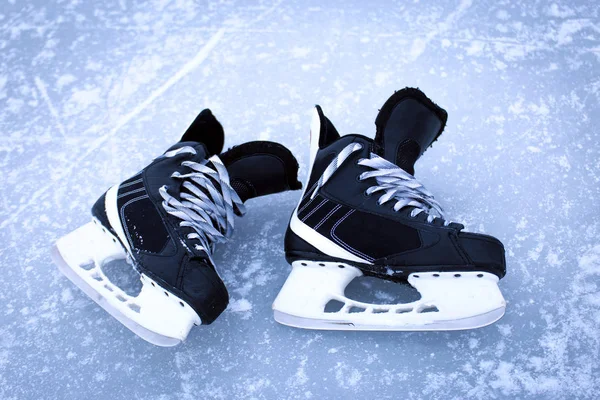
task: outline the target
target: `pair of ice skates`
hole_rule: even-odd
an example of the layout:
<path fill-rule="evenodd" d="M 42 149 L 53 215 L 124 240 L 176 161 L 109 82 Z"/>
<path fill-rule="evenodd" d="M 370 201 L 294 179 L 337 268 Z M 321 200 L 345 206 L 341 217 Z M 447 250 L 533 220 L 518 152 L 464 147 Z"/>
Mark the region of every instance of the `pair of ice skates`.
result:
<path fill-rule="evenodd" d="M 281 323 L 302 328 L 357 330 L 453 330 L 481 327 L 496 321 L 504 314 L 505 302 L 497 284 L 505 274 L 504 246 L 492 236 L 463 232 L 463 225 L 447 221 L 437 200 L 414 176 L 414 163 L 443 132 L 448 114 L 416 89 L 407 88 L 393 94 L 378 113 L 375 140 L 356 134 L 341 136 L 317 105 L 311 123 L 310 170 L 301 200 L 293 212 L 285 237 L 285 255 L 293 269 L 273 305 L 275 319 Z M 244 203 L 251 198 L 302 188 L 297 179 L 298 163 L 289 150 L 277 143 L 259 141 L 242 144 L 222 153 L 224 138 L 223 128 L 209 110 L 203 110 L 178 142 L 132 178 L 110 188 L 92 207 L 92 221 L 57 241 L 52 255 L 62 272 L 88 295 L 132 331 L 153 344 L 172 347 L 185 339 L 193 325 L 210 324 L 228 307 L 228 293 L 211 257 L 216 243 L 225 242 L 233 232 L 235 216 L 244 215 Z M 409 304 L 369 304 L 348 299 L 343 292 L 352 279 L 364 275 L 401 283 L 407 282 L 418 290 L 422 298 Z M 128 259 L 139 274 L 143 285 L 139 294 L 133 298 L 108 279 L 101 266 L 114 259 Z M 325 311 L 332 299 L 343 304 L 337 312 Z"/>

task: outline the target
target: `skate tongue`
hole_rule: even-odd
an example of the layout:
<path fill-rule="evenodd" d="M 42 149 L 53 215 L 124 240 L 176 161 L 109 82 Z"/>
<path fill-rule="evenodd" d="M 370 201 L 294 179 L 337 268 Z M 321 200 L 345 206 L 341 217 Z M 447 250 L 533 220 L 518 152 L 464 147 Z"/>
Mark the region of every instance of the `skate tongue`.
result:
<path fill-rule="evenodd" d="M 183 135 L 180 141 L 168 150 L 173 150 L 191 144 L 194 148 L 197 143 L 202 143 L 206 149 L 208 154 L 205 157 L 209 157 L 215 154 L 219 154 L 222 150 L 224 142 L 224 131 L 222 126 L 212 113 L 210 109 L 204 109 L 195 119 Z"/>
<path fill-rule="evenodd" d="M 290 151 L 285 147 L 277 143 L 265 141 L 253 141 L 234 147 L 223 153 L 219 157 L 227 169 L 230 176 L 230 184 L 244 202 L 248 199 L 287 190 L 295 190 L 300 189 L 302 185 L 297 179 L 298 163 Z"/>
<path fill-rule="evenodd" d="M 375 140 L 379 155 L 403 169 L 407 172 L 414 175 L 414 164 L 429 146 L 437 139 L 444 129 L 447 118 L 447 112 L 435 104 L 421 91 L 415 88 L 404 88 L 391 96 L 382 107 L 375 121 L 377 129 Z"/>

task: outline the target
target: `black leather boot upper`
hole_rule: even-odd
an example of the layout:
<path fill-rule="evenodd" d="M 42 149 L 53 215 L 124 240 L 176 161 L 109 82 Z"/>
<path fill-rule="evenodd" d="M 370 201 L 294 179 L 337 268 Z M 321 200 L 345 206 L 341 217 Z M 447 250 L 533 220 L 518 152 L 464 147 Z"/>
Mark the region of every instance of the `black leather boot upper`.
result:
<path fill-rule="evenodd" d="M 182 220 L 165 211 L 159 189 L 165 186 L 170 196 L 178 200 L 185 189 L 182 179 L 173 177 L 174 173 L 187 174 L 192 170 L 184 164 L 191 162 L 211 167 L 210 157 L 221 152 L 224 141 L 223 127 L 208 109 L 201 112 L 184 134 L 179 142 L 169 148 L 168 153 L 157 158 L 137 174 L 119 185 L 117 203 L 120 224 L 125 234 L 124 246 L 130 249 L 137 269 L 148 275 L 159 284 L 190 304 L 199 315 L 203 324 L 210 324 L 226 309 L 229 298 L 227 290 L 207 251 L 199 246 L 197 239 L 190 239 L 186 236 L 195 231 L 190 227 L 181 225 Z M 229 174 L 229 183 L 243 202 L 251 198 L 298 188 L 302 185 L 297 181 L 298 163 L 288 149 L 277 143 L 261 141 L 242 144 L 221 154 L 220 159 Z M 107 215 L 105 193 L 92 208 L 92 214 L 116 236 L 115 227 L 111 226 Z M 202 188 L 197 188 L 209 198 L 213 195 Z M 219 182 L 213 182 L 217 189 L 221 187 Z"/>
<path fill-rule="evenodd" d="M 499 240 L 487 235 L 463 232 L 464 226 L 457 223 L 447 223 L 439 217 L 429 222 L 426 211 L 412 217 L 412 206 L 394 211 L 394 201 L 378 204 L 382 193 L 367 194 L 367 189 L 376 184 L 374 179 L 359 180 L 360 175 L 370 169 L 357 163 L 375 153 L 410 173 L 414 174 L 414 163 L 441 134 L 448 115 L 417 89 L 407 88 L 395 93 L 384 105 L 376 120 L 377 133 L 374 140 L 361 135 L 353 134 L 341 137 L 331 122 L 317 105 L 317 112 L 320 120 L 318 150 L 315 157 L 304 197 L 295 212 L 297 219 L 331 242 L 365 262 L 352 262 L 366 273 L 389 279 L 401 279 L 416 271 L 487 271 L 503 277 L 506 270 L 503 245 Z M 320 250 L 288 227 L 285 240 L 286 257 L 290 261 L 302 259 L 326 260 L 339 258 Z M 328 166 L 344 148 L 353 143 L 362 144 L 362 149 L 353 153 L 340 166 L 314 197 L 312 191 Z"/>

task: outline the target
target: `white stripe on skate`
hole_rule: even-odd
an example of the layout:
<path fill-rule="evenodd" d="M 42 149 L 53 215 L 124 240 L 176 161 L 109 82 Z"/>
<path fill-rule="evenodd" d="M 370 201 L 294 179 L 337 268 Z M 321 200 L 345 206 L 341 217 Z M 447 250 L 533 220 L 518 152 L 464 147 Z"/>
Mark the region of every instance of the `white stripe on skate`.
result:
<path fill-rule="evenodd" d="M 348 251 L 319 233 L 307 225 L 298 218 L 298 210 L 302 201 L 315 185 L 309 189 L 308 184 L 314 163 L 319 147 L 321 121 L 317 110 L 315 106 L 313 113 L 311 122 L 310 143 L 310 157 L 309 172 L 304 185 L 305 189 L 296 208 L 293 212 L 289 226 L 292 231 L 301 238 L 322 252 L 330 256 L 367 264 L 372 264 L 372 263 L 353 254 Z"/>
<path fill-rule="evenodd" d="M 308 184 L 313 167 L 316 156 L 319 149 L 319 144 L 321 132 L 320 133 L 321 122 L 319 114 L 315 106 L 312 112 L 312 117 L 310 127 L 310 145 L 309 170 L 308 168 L 309 173 L 307 177 L 307 182 Z M 305 186 L 307 189 L 309 188 Z"/>
<path fill-rule="evenodd" d="M 123 244 L 126 248 L 129 254 L 131 254 L 131 248 L 127 236 L 126 236 L 119 216 L 119 212 L 117 202 L 118 193 L 119 185 L 114 185 L 106 192 L 105 201 L 105 208 L 108 219 L 111 226 L 115 231 L 117 235 Z"/>
<path fill-rule="evenodd" d="M 343 248 L 311 228 L 302 221 L 298 219 L 296 211 L 294 211 L 290 223 L 290 228 L 295 234 L 322 252 L 332 257 L 341 258 L 349 261 L 353 261 L 368 264 L 372 264 L 372 262 L 368 261 L 353 254 Z"/>

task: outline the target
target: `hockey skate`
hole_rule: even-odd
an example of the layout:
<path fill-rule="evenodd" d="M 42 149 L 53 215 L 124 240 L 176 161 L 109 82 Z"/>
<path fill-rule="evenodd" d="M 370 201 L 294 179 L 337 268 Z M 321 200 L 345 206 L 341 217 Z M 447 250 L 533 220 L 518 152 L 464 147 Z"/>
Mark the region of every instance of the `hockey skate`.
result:
<path fill-rule="evenodd" d="M 293 213 L 285 236 L 285 253 L 292 270 L 273 305 L 275 319 L 282 324 L 303 328 L 347 330 L 455 330 L 481 327 L 492 323 L 501 318 L 505 310 L 505 302 L 497 283 L 505 274 L 504 248 L 501 242 L 487 235 L 463 232 L 464 225 L 447 221 L 439 204 L 414 176 L 414 163 L 442 132 L 448 115 L 417 89 L 406 88 L 394 94 L 383 106 L 376 120 L 376 140 L 355 134 L 341 137 L 318 105 L 315 109 L 311 125 L 310 172 L 303 196 Z M 373 304 L 352 300 L 345 295 L 345 288 L 353 279 L 364 275 L 409 284 L 420 293 L 420 300 L 403 304 Z M 342 307 L 332 313 L 327 305 L 332 302 Z"/>
<path fill-rule="evenodd" d="M 53 250 L 53 257 L 62 272 L 91 298 L 132 331 L 149 342 L 161 346 L 172 346 L 184 341 L 193 325 L 211 324 L 227 307 L 229 298 L 227 290 L 215 267 L 212 257 L 215 243 L 227 241 L 234 229 L 234 214 L 243 215 L 245 201 L 250 198 L 302 187 L 297 180 L 298 162 L 284 146 L 270 142 L 251 142 L 234 147 L 220 155 L 224 141 L 224 133 L 221 125 L 209 110 L 204 110 L 191 125 L 179 142 L 130 179 L 111 187 L 92 207 L 92 221 L 58 240 Z M 138 295 L 131 296 L 111 281 L 102 269 L 103 265 L 116 259 L 127 259 L 140 275 L 142 287 Z"/>

